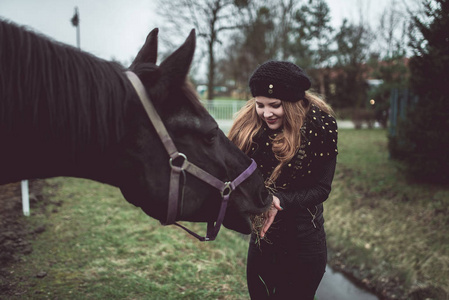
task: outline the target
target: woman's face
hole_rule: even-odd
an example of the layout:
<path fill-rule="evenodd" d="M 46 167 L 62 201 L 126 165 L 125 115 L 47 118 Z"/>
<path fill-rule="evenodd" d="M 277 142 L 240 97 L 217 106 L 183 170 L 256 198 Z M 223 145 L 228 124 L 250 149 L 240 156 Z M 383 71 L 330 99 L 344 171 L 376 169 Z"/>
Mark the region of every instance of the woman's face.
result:
<path fill-rule="evenodd" d="M 262 120 L 266 122 L 266 123 L 270 129 L 275 130 L 283 126 L 284 111 L 281 100 L 272 98 L 260 96 L 255 97 L 256 107 L 256 111 L 259 116 Z"/>

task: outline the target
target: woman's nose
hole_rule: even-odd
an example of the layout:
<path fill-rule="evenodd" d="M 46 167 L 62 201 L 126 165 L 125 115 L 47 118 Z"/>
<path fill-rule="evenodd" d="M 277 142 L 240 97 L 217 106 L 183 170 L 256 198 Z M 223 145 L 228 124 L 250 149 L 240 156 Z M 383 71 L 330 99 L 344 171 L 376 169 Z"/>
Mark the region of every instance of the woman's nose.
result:
<path fill-rule="evenodd" d="M 270 117 L 274 114 L 269 110 L 264 110 L 264 115 L 263 113 L 264 117 Z"/>

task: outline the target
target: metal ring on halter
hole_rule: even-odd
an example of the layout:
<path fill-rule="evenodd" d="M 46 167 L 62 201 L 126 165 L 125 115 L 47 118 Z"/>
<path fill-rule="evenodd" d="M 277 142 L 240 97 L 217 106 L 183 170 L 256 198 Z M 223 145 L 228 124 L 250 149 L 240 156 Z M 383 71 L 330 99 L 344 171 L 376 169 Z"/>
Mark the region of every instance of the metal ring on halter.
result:
<path fill-rule="evenodd" d="M 171 157 L 169 161 L 170 167 L 172 168 L 176 167 L 181 169 L 182 170 L 183 170 L 183 166 L 185 161 L 188 161 L 186 155 L 185 155 L 182 153 L 177 153 L 177 156 Z M 180 166 L 173 165 L 173 161 L 178 158 L 180 157 L 184 158 L 184 160 Z"/>
<path fill-rule="evenodd" d="M 229 196 L 233 190 L 232 185 L 231 187 L 231 182 L 229 181 L 230 182 L 225 182 L 225 185 L 221 191 L 221 195 L 222 197 L 227 196 Z"/>

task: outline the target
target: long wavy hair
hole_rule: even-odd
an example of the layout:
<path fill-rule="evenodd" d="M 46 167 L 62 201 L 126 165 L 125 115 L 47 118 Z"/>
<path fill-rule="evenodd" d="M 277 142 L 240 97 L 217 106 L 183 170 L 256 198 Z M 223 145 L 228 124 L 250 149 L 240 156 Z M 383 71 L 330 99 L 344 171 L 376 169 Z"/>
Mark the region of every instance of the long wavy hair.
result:
<path fill-rule="evenodd" d="M 283 129 L 272 141 L 272 149 L 275 156 L 279 163 L 275 168 L 270 177 L 266 179 L 266 186 L 274 186 L 276 180 L 279 176 L 283 167 L 293 158 L 299 147 L 301 142 L 301 134 L 300 130 L 312 103 L 326 113 L 334 115 L 332 108 L 328 105 L 322 97 L 315 93 L 307 91 L 304 99 L 297 102 L 292 102 L 282 101 L 282 105 L 284 110 Z M 254 138 L 262 127 L 263 122 L 256 112 L 256 106 L 255 97 L 247 102 L 245 106 L 237 113 L 235 120 L 229 132 L 228 137 L 234 144 L 244 152 L 248 154 L 254 141 Z"/>

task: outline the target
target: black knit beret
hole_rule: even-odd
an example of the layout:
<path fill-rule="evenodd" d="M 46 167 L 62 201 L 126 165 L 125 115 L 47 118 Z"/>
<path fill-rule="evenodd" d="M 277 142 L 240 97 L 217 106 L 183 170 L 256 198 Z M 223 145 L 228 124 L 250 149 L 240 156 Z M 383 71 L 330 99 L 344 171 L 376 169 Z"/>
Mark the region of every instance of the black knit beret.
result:
<path fill-rule="evenodd" d="M 296 102 L 304 98 L 306 89 L 307 90 L 311 87 L 311 82 L 304 70 L 292 63 L 284 61 L 268 61 L 257 68 L 249 79 L 249 86 L 253 97 L 262 96 L 279 99 L 283 101 Z"/>

